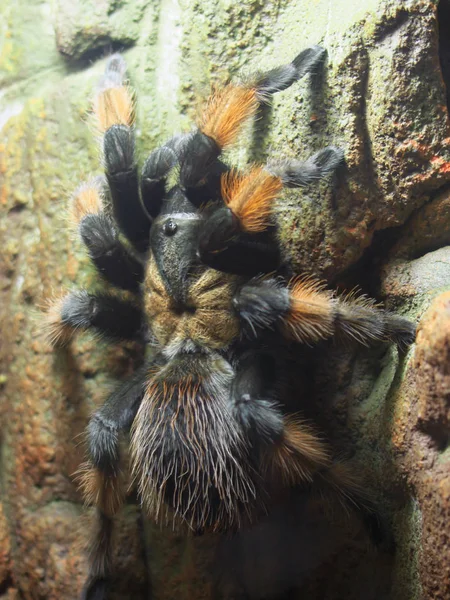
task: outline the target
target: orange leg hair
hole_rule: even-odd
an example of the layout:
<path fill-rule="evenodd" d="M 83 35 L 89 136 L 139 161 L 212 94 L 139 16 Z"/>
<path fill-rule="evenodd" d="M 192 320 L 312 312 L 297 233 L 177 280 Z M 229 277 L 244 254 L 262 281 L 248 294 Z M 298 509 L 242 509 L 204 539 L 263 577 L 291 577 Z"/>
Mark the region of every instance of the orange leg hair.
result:
<path fill-rule="evenodd" d="M 122 57 L 118 55 L 113 55 L 108 62 L 108 67 L 100 81 L 95 95 L 93 99 L 93 112 L 95 119 L 95 123 L 99 131 L 103 133 L 114 125 L 124 125 L 130 127 L 133 125 L 135 116 L 134 97 L 132 89 L 124 83 L 125 71 L 125 63 Z"/>

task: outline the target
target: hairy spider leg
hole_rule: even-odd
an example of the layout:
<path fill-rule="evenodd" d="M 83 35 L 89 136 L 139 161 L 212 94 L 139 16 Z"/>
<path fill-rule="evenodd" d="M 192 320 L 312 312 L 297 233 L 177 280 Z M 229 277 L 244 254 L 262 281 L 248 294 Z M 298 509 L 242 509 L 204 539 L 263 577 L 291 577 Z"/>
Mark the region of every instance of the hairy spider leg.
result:
<path fill-rule="evenodd" d="M 185 153 L 192 134 L 181 134 L 173 137 L 162 146 L 150 153 L 143 166 L 141 176 L 141 193 L 144 205 L 148 213 L 153 219 L 157 217 L 160 211 L 166 192 L 166 183 L 167 177 L 172 169 L 177 166 Z"/>
<path fill-rule="evenodd" d="M 304 489 L 310 489 L 333 508 L 333 504 L 337 499 L 346 512 L 350 508 L 357 511 L 374 542 L 378 543 L 383 537 L 381 526 L 377 521 L 377 512 L 367 488 L 349 463 L 332 459 L 328 445 L 324 442 L 319 433 L 298 414 L 283 414 L 278 399 L 284 399 L 286 392 L 282 383 L 283 379 L 273 357 L 263 352 L 249 352 L 241 357 L 238 371 L 234 380 L 230 399 L 235 417 L 240 424 L 250 445 L 254 468 L 260 473 L 266 485 L 271 489 L 293 488 L 299 486 Z"/>
<path fill-rule="evenodd" d="M 119 233 L 112 218 L 103 212 L 95 215 L 88 215 L 81 221 L 79 229 L 80 235 L 87 249 L 91 260 L 101 275 L 110 283 L 119 288 L 137 293 L 144 278 L 144 264 L 129 251 L 121 242 L 119 238 Z"/>
<path fill-rule="evenodd" d="M 320 66 L 325 56 L 325 50 L 318 46 L 312 46 L 301 53 L 288 65 L 281 66 L 262 74 L 256 74 L 239 83 L 231 83 L 215 92 L 208 101 L 198 124 L 198 131 L 192 136 L 187 145 L 187 149 L 180 163 L 180 183 L 186 189 L 197 186 L 205 177 L 221 153 L 223 149 L 235 141 L 245 122 L 255 114 L 260 104 L 269 102 L 272 95 L 287 88 L 307 73 L 312 72 Z"/>
<path fill-rule="evenodd" d="M 216 205 L 210 210 L 202 224 L 199 234 L 198 249 L 200 260 L 215 269 L 241 274 L 254 275 L 261 272 L 270 272 L 279 268 L 280 256 L 278 247 L 267 226 L 259 228 L 258 221 L 265 218 L 263 206 L 270 207 L 273 197 L 277 196 L 282 186 L 280 179 L 272 176 L 261 167 L 256 167 L 247 176 L 239 175 L 235 170 L 223 174 L 221 180 L 221 194 L 226 203 L 230 199 L 235 210 L 234 212 L 230 206 Z M 246 228 L 241 225 L 242 219 L 250 225 Z M 244 203 L 247 211 L 244 215 Z"/>
<path fill-rule="evenodd" d="M 88 462 L 82 466 L 79 472 L 80 486 L 87 504 L 93 504 L 96 508 L 96 527 L 91 537 L 89 551 L 89 575 L 82 594 L 82 600 L 106 600 L 112 572 L 112 544 L 113 518 L 122 506 L 125 495 L 125 485 L 120 469 L 120 457 L 119 440 L 120 434 L 129 431 L 142 399 L 149 365 L 145 365 L 119 386 L 107 399 L 103 405 L 92 417 L 87 428 Z"/>
<path fill-rule="evenodd" d="M 118 229 L 110 215 L 104 212 L 102 196 L 107 185 L 104 177 L 96 177 L 79 187 L 72 197 L 70 215 L 73 222 L 77 225 L 80 236 L 87 249 L 90 258 L 99 273 L 110 283 L 117 287 L 137 293 L 144 276 L 144 264 L 127 249 L 120 240 Z"/>
<path fill-rule="evenodd" d="M 283 187 L 303 186 L 322 179 L 337 168 L 343 161 L 344 156 L 342 150 L 332 147 L 327 147 L 314 155 L 307 161 L 286 160 L 281 162 L 274 162 L 264 166 L 256 166 L 248 173 L 243 175 L 235 171 L 222 175 L 222 196 L 228 208 L 234 216 L 233 222 L 237 231 L 244 231 L 250 233 L 258 233 L 264 230 L 270 225 L 274 200 L 279 196 Z"/>
<path fill-rule="evenodd" d="M 130 340 L 138 338 L 142 328 L 142 313 L 139 307 L 106 293 L 92 295 L 85 290 L 79 290 L 60 296 L 53 300 L 47 309 L 43 327 L 44 332 L 52 345 L 57 346 L 63 346 L 69 343 L 74 336 L 80 331 L 90 329 L 101 336 L 113 340 Z"/>
<path fill-rule="evenodd" d="M 199 253 L 203 262 L 217 269 L 234 271 L 233 265 L 238 265 L 239 272 L 250 273 L 263 272 L 267 273 L 279 267 L 279 252 L 274 239 L 270 244 L 267 238 L 254 236 L 269 231 L 273 222 L 272 215 L 274 201 L 280 194 L 283 187 L 303 186 L 323 178 L 334 171 L 343 161 L 343 153 L 340 149 L 330 146 L 318 152 L 306 161 L 289 160 L 269 163 L 265 166 L 256 166 L 244 175 L 233 170 L 223 174 L 221 180 L 221 193 L 226 206 L 217 206 L 204 222 L 199 237 Z M 242 264 L 240 256 L 245 257 Z"/>
<path fill-rule="evenodd" d="M 301 161 L 293 159 L 288 159 L 280 161 L 269 161 L 266 167 L 267 171 L 273 176 L 277 177 L 281 180 L 283 187 L 302 187 L 316 182 L 335 172 L 344 162 L 344 150 L 333 146 L 329 146 L 320 150 L 305 161 Z"/>
<path fill-rule="evenodd" d="M 124 59 L 116 53 L 108 59 L 104 74 L 100 81 L 93 103 L 93 108 L 98 129 L 103 135 L 103 152 L 106 176 L 111 194 L 112 211 L 118 226 L 137 251 L 144 252 L 148 249 L 150 221 L 140 199 L 137 166 L 135 160 L 134 105 L 132 92 L 124 83 L 126 67 Z"/>
<path fill-rule="evenodd" d="M 400 346 L 405 346 L 414 342 L 416 326 L 408 319 L 378 307 L 373 300 L 351 293 L 345 296 L 337 296 L 325 289 L 323 284 L 311 278 L 296 278 L 287 286 L 274 279 L 264 279 L 254 280 L 242 286 L 233 299 L 233 304 L 250 334 L 257 335 L 258 329 L 265 329 L 277 326 L 286 338 L 305 344 L 311 344 L 336 336 L 348 341 L 352 340 L 367 346 L 382 341 L 393 342 Z"/>
<path fill-rule="evenodd" d="M 243 429 L 252 449 L 253 459 L 258 470 L 266 481 L 286 487 L 312 481 L 315 472 L 331 464 L 327 446 L 311 428 L 303 423 L 298 417 L 283 415 L 278 399 L 283 397 L 285 392 L 276 362 L 272 356 L 263 352 L 251 352 L 241 358 L 238 371 L 233 383 L 231 397 L 233 413 Z"/>
<path fill-rule="evenodd" d="M 97 176 L 81 184 L 74 192 L 71 197 L 69 215 L 70 223 L 74 228 L 78 228 L 84 217 L 101 213 L 104 208 L 103 198 L 105 189 L 107 185 L 105 178 L 102 176 Z"/>

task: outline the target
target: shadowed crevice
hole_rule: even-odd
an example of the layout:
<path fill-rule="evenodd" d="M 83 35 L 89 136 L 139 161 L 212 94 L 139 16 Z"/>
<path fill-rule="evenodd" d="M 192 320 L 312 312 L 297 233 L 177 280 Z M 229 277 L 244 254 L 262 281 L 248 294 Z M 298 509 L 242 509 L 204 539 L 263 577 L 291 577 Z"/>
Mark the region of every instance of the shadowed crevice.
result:
<path fill-rule="evenodd" d="M 115 53 L 122 53 L 134 45 L 134 43 L 114 42 L 105 37 L 105 42 L 94 48 L 88 50 L 79 58 L 75 58 L 70 54 L 64 52 L 61 48 L 59 51 L 66 61 L 68 73 L 72 73 L 82 71 L 98 60 L 102 60 Z"/>

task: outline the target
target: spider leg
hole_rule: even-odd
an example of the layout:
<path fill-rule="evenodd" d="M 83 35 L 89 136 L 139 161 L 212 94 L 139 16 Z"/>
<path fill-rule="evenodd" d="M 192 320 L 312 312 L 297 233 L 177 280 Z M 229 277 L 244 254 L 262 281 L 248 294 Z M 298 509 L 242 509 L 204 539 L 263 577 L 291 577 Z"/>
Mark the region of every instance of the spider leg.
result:
<path fill-rule="evenodd" d="M 235 260 L 235 254 L 241 250 L 244 257 L 250 249 L 249 237 L 267 231 L 271 227 L 273 204 L 284 186 L 288 187 L 303 186 L 318 180 L 333 172 L 343 161 L 343 150 L 330 146 L 320 151 L 304 162 L 293 160 L 269 163 L 266 167 L 256 167 L 244 176 L 232 171 L 222 175 L 222 193 L 226 206 L 217 206 L 205 220 L 199 235 L 199 254 L 202 261 L 215 268 L 233 271 L 233 265 L 239 265 L 240 261 Z M 270 261 L 270 267 L 264 266 L 266 257 L 263 252 L 259 257 L 253 253 L 254 258 L 252 262 L 259 262 L 259 271 L 268 272 L 279 265 Z M 251 258 L 247 254 L 246 261 Z"/>
<path fill-rule="evenodd" d="M 231 398 L 233 414 L 243 428 L 252 450 L 254 460 L 258 465 L 265 479 L 283 486 L 291 486 L 299 483 L 312 481 L 314 473 L 331 465 L 327 446 L 310 427 L 301 422 L 297 417 L 287 416 L 282 413 L 276 397 L 283 395 L 274 358 L 267 354 L 251 352 L 241 360 L 239 370 L 233 383 Z"/>
<path fill-rule="evenodd" d="M 400 346 L 405 346 L 414 342 L 416 328 L 414 323 L 403 317 L 377 307 L 373 301 L 364 297 L 358 297 L 353 294 L 346 296 L 336 297 L 321 284 L 311 279 L 294 279 L 287 288 L 275 279 L 258 279 L 243 285 L 233 299 L 233 304 L 247 328 L 254 334 L 259 329 L 279 327 L 286 338 L 302 343 L 310 344 L 335 336 L 344 340 L 352 339 L 364 345 L 368 345 L 382 341 L 393 342 Z"/>
<path fill-rule="evenodd" d="M 261 103 L 265 103 L 270 100 L 271 96 L 275 93 L 285 90 L 308 73 L 314 73 L 319 70 L 326 57 L 326 50 L 317 44 L 305 49 L 297 55 L 291 63 L 272 69 L 265 73 L 254 75 L 251 79 L 256 90 L 258 98 Z"/>
<path fill-rule="evenodd" d="M 138 338 L 141 332 L 143 323 L 141 310 L 136 306 L 108 294 L 91 294 L 84 290 L 79 290 L 62 296 L 53 301 L 48 308 L 44 324 L 44 330 L 50 342 L 56 346 L 62 346 L 67 344 L 79 330 L 93 329 L 96 333 L 111 339 L 124 339 L 129 340 Z"/>
<path fill-rule="evenodd" d="M 120 461 L 119 442 L 119 433 L 129 430 L 135 417 L 144 393 L 144 385 L 147 380 L 149 365 L 147 364 L 138 370 L 128 379 L 115 389 L 102 406 L 92 417 L 87 428 L 87 436 L 88 456 L 91 465 L 105 475 L 114 476 L 118 475 L 118 466 Z"/>
<path fill-rule="evenodd" d="M 191 134 L 176 135 L 163 145 L 152 152 L 148 157 L 143 166 L 141 177 L 141 192 L 143 203 L 147 211 L 152 218 L 156 218 L 159 213 L 166 190 L 166 179 L 171 170 L 177 165 L 185 153 Z"/>
<path fill-rule="evenodd" d="M 258 236 L 242 235 L 236 238 L 230 238 L 220 250 L 206 252 L 205 247 L 205 238 L 202 234 L 202 245 L 197 252 L 201 261 L 213 268 L 220 271 L 241 275 L 254 276 L 263 273 L 270 273 L 277 270 L 280 266 L 281 260 L 279 248 L 275 241 L 271 240 L 268 236 Z M 211 244 L 215 245 L 215 234 L 211 227 L 210 232 L 212 233 Z"/>
<path fill-rule="evenodd" d="M 327 445 L 314 429 L 295 414 L 283 414 L 278 398 L 283 399 L 283 386 L 273 357 L 263 352 L 256 353 L 252 352 L 242 358 L 239 370 L 233 383 L 231 398 L 233 413 L 243 429 L 250 444 L 253 460 L 263 476 L 264 480 L 277 488 L 302 486 L 317 492 L 332 504 L 338 501 L 346 511 L 351 507 L 359 512 L 374 543 L 382 541 L 384 534 L 375 505 L 367 488 L 348 463 L 332 460 Z"/>
<path fill-rule="evenodd" d="M 120 470 L 119 434 L 129 430 L 135 417 L 144 392 L 144 386 L 147 376 L 148 364 L 136 372 L 132 377 L 117 388 L 108 398 L 100 409 L 94 414 L 89 423 L 87 431 L 88 453 L 89 462 L 80 470 L 80 483 L 86 502 L 96 506 L 97 524 L 91 540 L 89 556 L 89 574 L 82 596 L 82 600 L 106 600 L 109 580 L 112 573 L 112 546 L 113 518 L 123 503 L 125 492 Z"/>
<path fill-rule="evenodd" d="M 124 80 L 126 68 L 124 60 L 119 54 L 110 57 L 107 63 L 104 75 L 101 80 L 94 101 L 94 113 L 96 117 L 98 128 L 103 134 L 103 150 L 106 175 L 111 193 L 112 209 L 114 217 L 123 233 L 138 251 L 145 252 L 148 247 L 150 221 L 142 204 L 139 195 L 138 176 L 134 153 L 135 145 L 133 122 L 134 122 L 134 107 L 132 94 L 128 87 L 124 85 Z"/>
<path fill-rule="evenodd" d="M 144 276 L 144 266 L 122 243 L 119 238 L 119 233 L 112 218 L 102 210 L 102 201 L 101 196 L 105 181 L 101 178 L 96 178 L 81 186 L 76 192 L 72 200 L 72 218 L 77 223 L 80 235 L 88 251 L 91 260 L 101 275 L 110 283 L 122 289 L 137 292 Z"/>
<path fill-rule="evenodd" d="M 244 177 L 232 171 L 222 175 L 221 186 L 222 195 L 227 205 L 216 205 L 207 213 L 199 231 L 198 244 L 198 253 L 201 261 L 216 269 L 233 272 L 240 268 L 239 273 L 254 274 L 261 272 L 269 272 L 278 268 L 280 260 L 278 247 L 268 227 L 272 203 L 282 188 L 282 183 L 279 178 L 272 175 L 261 167 L 256 167 Z"/>
<path fill-rule="evenodd" d="M 257 448 L 262 443 L 266 445 L 272 443 L 282 435 L 283 427 L 283 417 L 276 404 L 277 389 L 276 382 L 276 367 L 273 357 L 263 352 L 245 354 L 239 362 L 239 369 L 233 382 L 231 393 L 231 402 L 233 413 L 244 430 L 253 447 Z"/>
<path fill-rule="evenodd" d="M 266 168 L 269 173 L 279 178 L 285 187 L 302 187 L 316 182 L 334 172 L 344 163 L 344 153 L 342 149 L 331 146 L 322 149 L 305 161 L 292 160 L 276 161 L 270 161 Z"/>
<path fill-rule="evenodd" d="M 89 256 L 99 272 L 110 283 L 120 288 L 137 293 L 144 278 L 144 265 L 131 254 L 120 241 L 118 232 L 112 219 L 104 213 L 95 215 L 88 215 L 81 221 L 79 229 L 80 235 L 88 250 Z"/>
<path fill-rule="evenodd" d="M 296 81 L 308 73 L 318 68 L 325 56 L 325 50 L 319 46 L 314 46 L 301 52 L 291 63 L 271 70 L 265 73 L 254 75 L 241 82 L 229 84 L 211 96 L 199 121 L 198 131 L 192 136 L 187 145 L 187 149 L 180 164 L 180 182 L 185 188 L 194 187 L 201 181 L 219 156 L 223 149 L 235 141 L 244 123 L 255 114 L 259 105 L 268 102 L 273 94 L 286 89 Z"/>

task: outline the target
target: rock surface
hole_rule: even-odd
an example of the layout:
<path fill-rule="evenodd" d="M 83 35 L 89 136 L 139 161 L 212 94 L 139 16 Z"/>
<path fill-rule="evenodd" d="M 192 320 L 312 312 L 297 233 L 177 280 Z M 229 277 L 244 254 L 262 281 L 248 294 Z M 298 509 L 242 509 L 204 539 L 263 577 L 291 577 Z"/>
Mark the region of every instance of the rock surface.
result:
<path fill-rule="evenodd" d="M 95 280 L 82 251 L 66 228 L 65 212 L 70 191 L 89 176 L 100 172 L 96 142 L 84 122 L 91 94 L 110 50 L 123 50 L 137 93 L 138 143 L 141 158 L 170 134 L 193 125 L 200 100 L 226 73 L 267 68 L 289 61 L 300 49 L 317 42 L 329 49 L 325 73 L 301 82 L 275 98 L 272 109 L 264 110 L 253 134 L 249 130 L 228 157 L 239 165 L 273 156 L 306 157 L 331 142 L 345 149 L 347 166 L 334 182 L 284 194 L 276 206 L 280 235 L 292 266 L 337 281 L 359 281 L 392 308 L 421 319 L 416 347 L 405 355 L 386 348 L 358 352 L 329 349 L 319 365 L 314 398 L 333 427 L 329 435 L 370 469 L 395 538 L 396 555 L 349 549 L 306 582 L 298 596 L 312 599 L 448 600 L 450 596 L 449 352 L 450 346 L 450 135 L 445 80 L 450 84 L 448 30 L 450 0 L 409 0 L 329 1 L 244 0 L 240 2 L 118 0 L 64 2 L 5 0 L 0 4 L 0 132 L 0 330 L 0 445 L 0 599 L 76 599 L 82 586 L 86 568 L 83 550 L 89 528 L 89 511 L 85 515 L 73 476 L 84 456 L 80 438 L 90 413 L 100 403 L 115 380 L 134 369 L 137 351 L 131 344 L 107 349 L 85 334 L 65 352 L 53 353 L 39 334 L 39 308 L 59 287 L 88 286 Z M 117 598 L 147 598 L 147 559 L 151 564 L 156 600 L 209 598 L 208 572 L 214 540 L 191 540 L 141 524 L 132 496 L 119 524 Z"/>

